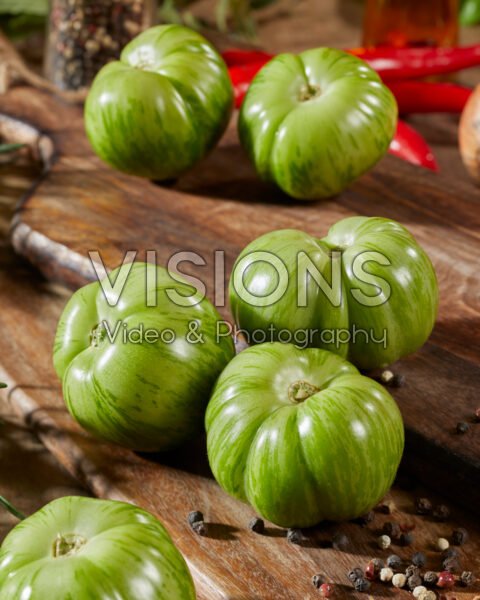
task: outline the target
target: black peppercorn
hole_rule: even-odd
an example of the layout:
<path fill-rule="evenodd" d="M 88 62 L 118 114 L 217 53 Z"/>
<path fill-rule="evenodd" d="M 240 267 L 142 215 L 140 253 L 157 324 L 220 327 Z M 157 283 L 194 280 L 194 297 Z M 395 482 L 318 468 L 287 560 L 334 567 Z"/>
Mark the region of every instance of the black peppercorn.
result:
<path fill-rule="evenodd" d="M 301 545 L 303 537 L 302 533 L 300 529 L 290 528 L 292 529 L 288 529 L 287 534 L 286 536 L 288 541 L 293 544 Z"/>
<path fill-rule="evenodd" d="M 461 527 L 453 531 L 452 538 L 452 543 L 457 546 L 461 546 L 462 545 L 468 540 L 469 536 L 469 535 L 466 529 Z"/>
<path fill-rule="evenodd" d="M 196 521 L 192 524 L 192 528 L 198 535 L 202 536 L 202 537 L 206 535 L 207 531 L 206 524 L 202 521 Z"/>
<path fill-rule="evenodd" d="M 426 585 L 433 586 L 437 583 L 438 579 L 438 575 L 434 572 L 430 571 L 428 571 L 423 575 L 423 580 Z"/>
<path fill-rule="evenodd" d="M 321 585 L 323 585 L 324 584 L 326 580 L 324 575 L 320 574 L 315 574 L 312 578 L 312 582 L 314 587 L 317 589 L 319 589 Z"/>
<path fill-rule="evenodd" d="M 403 546 L 408 546 L 414 543 L 414 537 L 411 532 L 407 531 L 408 532 L 403 532 L 400 537 L 400 544 Z"/>
<path fill-rule="evenodd" d="M 450 510 L 448 506 L 442 504 L 435 507 L 433 513 L 434 518 L 438 521 L 442 522 L 446 521 L 449 518 L 450 514 Z"/>
<path fill-rule="evenodd" d="M 465 422 L 459 422 L 458 424 L 457 422 L 456 430 L 457 434 L 466 434 L 469 430 L 469 425 Z"/>
<path fill-rule="evenodd" d="M 425 554 L 421 552 L 417 552 L 413 555 L 412 559 L 412 563 L 417 567 L 423 567 L 426 563 L 427 560 Z"/>
<path fill-rule="evenodd" d="M 385 565 L 383 561 L 379 558 L 372 558 L 370 562 L 372 563 L 374 567 L 375 573 L 377 575 L 379 574 L 382 568 L 384 568 Z"/>
<path fill-rule="evenodd" d="M 349 580 L 353 583 L 358 579 L 363 577 L 363 570 L 358 567 L 356 567 L 349 572 L 348 575 Z"/>
<path fill-rule="evenodd" d="M 256 533 L 261 534 L 263 533 L 265 528 L 264 521 L 257 517 L 253 517 L 248 524 L 248 528 L 252 531 Z"/>
<path fill-rule="evenodd" d="M 395 374 L 390 380 L 388 385 L 393 388 L 398 388 L 402 387 L 405 383 L 405 376 L 401 374 Z"/>
<path fill-rule="evenodd" d="M 472 585 L 476 582 L 476 578 L 472 572 L 465 571 L 461 573 L 460 580 L 460 584 L 465 587 L 471 586 Z"/>
<path fill-rule="evenodd" d="M 333 534 L 332 541 L 332 545 L 333 549 L 340 551 L 341 551 L 345 550 L 348 546 L 350 542 L 349 538 L 344 534 L 340 532 L 336 532 Z"/>
<path fill-rule="evenodd" d="M 368 591 L 369 591 L 371 585 L 369 581 L 365 578 L 364 577 L 360 577 L 355 580 L 355 590 L 364 593 Z"/>
<path fill-rule="evenodd" d="M 409 565 L 405 571 L 405 574 L 407 578 L 410 578 L 412 576 L 421 574 L 420 573 L 420 568 L 412 564 L 410 565 Z"/>
<path fill-rule="evenodd" d="M 402 560 L 397 554 L 392 554 L 387 558 L 386 562 L 388 566 L 389 567 L 394 570 L 401 568 Z"/>
<path fill-rule="evenodd" d="M 455 548 L 450 546 L 442 552 L 442 559 L 444 560 L 448 558 L 454 558 L 458 559 L 459 555 L 459 551 Z"/>
<path fill-rule="evenodd" d="M 384 523 L 383 527 L 382 532 L 387 535 L 391 538 L 393 539 L 397 539 L 401 534 L 401 529 L 397 522 L 391 521 L 389 521 Z"/>
<path fill-rule="evenodd" d="M 369 511 L 369 512 L 354 520 L 354 522 L 362 526 L 362 527 L 366 527 L 369 523 L 373 522 L 375 518 L 375 514 L 373 510 Z"/>
<path fill-rule="evenodd" d="M 410 576 L 407 580 L 407 586 L 410 591 L 412 591 L 417 587 L 421 585 L 422 585 L 422 579 L 419 574 L 417 574 Z"/>
<path fill-rule="evenodd" d="M 458 559 L 453 557 L 450 557 L 443 560 L 442 565 L 443 570 L 452 573 L 458 573 L 461 571 L 461 567 L 460 563 Z"/>
<path fill-rule="evenodd" d="M 204 521 L 204 518 L 203 513 L 197 510 L 193 510 L 195 511 L 190 512 L 187 517 L 187 521 L 191 528 L 192 526 L 193 528 L 193 524 L 197 522 Z"/>
<path fill-rule="evenodd" d="M 418 514 L 423 515 L 427 515 L 431 513 L 432 509 L 432 504 L 429 499 L 425 498 L 421 497 L 423 498 L 416 498 L 415 503 L 415 509 L 417 513 Z"/>

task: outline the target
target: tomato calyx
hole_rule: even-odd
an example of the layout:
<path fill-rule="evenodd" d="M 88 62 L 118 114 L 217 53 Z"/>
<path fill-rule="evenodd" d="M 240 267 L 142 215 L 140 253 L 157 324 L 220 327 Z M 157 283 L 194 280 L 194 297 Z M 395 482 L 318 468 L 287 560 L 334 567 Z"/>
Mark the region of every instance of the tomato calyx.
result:
<path fill-rule="evenodd" d="M 53 558 L 66 557 L 71 556 L 77 553 L 79 549 L 87 543 L 87 539 L 80 535 L 76 534 L 69 534 L 61 535 L 59 534 L 53 544 L 52 551 Z"/>
<path fill-rule="evenodd" d="M 322 94 L 322 90 L 318 86 L 307 84 L 308 85 L 300 89 L 299 94 L 299 102 L 305 102 L 320 96 Z"/>
<path fill-rule="evenodd" d="M 297 404 L 303 402 L 319 391 L 321 389 L 305 381 L 299 380 L 294 382 L 289 386 L 288 390 L 288 394 L 289 400 L 293 403 Z"/>
<path fill-rule="evenodd" d="M 106 330 L 103 322 L 102 322 L 95 325 L 92 329 L 90 333 L 90 346 L 94 347 L 98 347 L 102 343 L 106 336 Z"/>

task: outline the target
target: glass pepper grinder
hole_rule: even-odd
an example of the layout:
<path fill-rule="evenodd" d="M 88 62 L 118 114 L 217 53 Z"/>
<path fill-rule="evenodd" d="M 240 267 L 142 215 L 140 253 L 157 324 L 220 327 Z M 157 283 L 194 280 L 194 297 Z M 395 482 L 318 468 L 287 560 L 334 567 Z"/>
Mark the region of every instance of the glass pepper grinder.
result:
<path fill-rule="evenodd" d="M 411 46 L 456 46 L 458 41 L 458 18 L 459 4 L 458 0 L 367 0 L 365 13 L 363 41 L 363 46 L 378 46 L 385 45 L 398 47 Z"/>
<path fill-rule="evenodd" d="M 123 47 L 143 30 L 155 24 L 157 12 L 157 0 L 50 0 L 50 11 L 47 29 L 47 43 L 44 68 L 45 76 L 60 89 L 76 89 L 89 85 L 100 68 L 106 63 L 118 58 Z"/>

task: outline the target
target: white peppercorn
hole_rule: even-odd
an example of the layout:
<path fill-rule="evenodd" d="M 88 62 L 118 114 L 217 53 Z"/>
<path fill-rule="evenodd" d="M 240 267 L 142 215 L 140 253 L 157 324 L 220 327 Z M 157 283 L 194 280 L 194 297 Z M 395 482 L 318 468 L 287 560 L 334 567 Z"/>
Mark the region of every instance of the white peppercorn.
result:
<path fill-rule="evenodd" d="M 412 593 L 415 598 L 419 598 L 419 596 L 423 593 L 427 591 L 427 588 L 424 586 L 420 585 L 420 586 L 415 587 Z"/>
<path fill-rule="evenodd" d="M 394 573 L 392 569 L 388 567 L 386 567 L 381 569 L 380 574 L 380 580 L 383 582 L 389 582 L 392 580 Z"/>
<path fill-rule="evenodd" d="M 405 586 L 407 579 L 406 575 L 402 573 L 398 573 L 392 576 L 392 583 L 394 587 L 401 588 Z"/>
<path fill-rule="evenodd" d="M 438 538 L 435 545 L 436 545 L 437 550 L 442 552 L 449 548 L 449 543 L 447 539 L 442 537 Z"/>
<path fill-rule="evenodd" d="M 387 535 L 386 534 L 379 536 L 377 539 L 377 543 L 378 547 L 382 549 L 386 549 L 390 547 L 391 543 L 391 538 Z"/>

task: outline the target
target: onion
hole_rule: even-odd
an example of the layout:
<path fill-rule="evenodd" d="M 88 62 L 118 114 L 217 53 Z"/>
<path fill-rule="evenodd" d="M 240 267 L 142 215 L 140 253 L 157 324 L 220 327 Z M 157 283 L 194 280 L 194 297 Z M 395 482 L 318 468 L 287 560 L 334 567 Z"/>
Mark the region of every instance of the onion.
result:
<path fill-rule="evenodd" d="M 480 85 L 478 85 L 467 102 L 461 116 L 459 128 L 459 143 L 462 159 L 465 166 L 476 183 L 480 185 Z"/>

